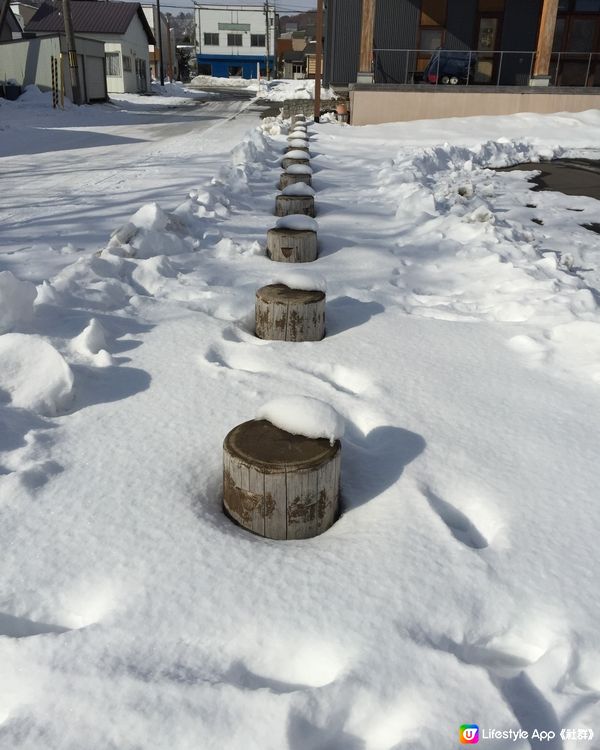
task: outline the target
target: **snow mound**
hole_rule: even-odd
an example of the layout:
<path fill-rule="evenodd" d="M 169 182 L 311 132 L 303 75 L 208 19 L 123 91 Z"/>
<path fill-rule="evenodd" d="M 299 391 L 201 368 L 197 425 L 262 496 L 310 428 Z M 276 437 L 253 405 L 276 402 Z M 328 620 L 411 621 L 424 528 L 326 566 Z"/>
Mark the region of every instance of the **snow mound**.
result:
<path fill-rule="evenodd" d="M 309 165 L 301 164 L 292 164 L 285 169 L 286 174 L 301 175 L 311 175 L 313 174 L 312 170 Z"/>
<path fill-rule="evenodd" d="M 1 271 L 0 276 L 0 334 L 8 332 L 16 325 L 22 322 L 28 322 L 33 316 L 34 303 L 37 293 L 35 285 L 26 281 L 20 281 L 9 271 Z"/>
<path fill-rule="evenodd" d="M 0 337 L 0 389 L 9 395 L 11 404 L 16 407 L 28 409 L 43 415 L 52 416 L 64 410 L 72 400 L 74 379 L 71 369 L 60 353 L 40 336 L 14 333 L 10 333 Z"/>
<path fill-rule="evenodd" d="M 294 130 L 290 132 L 288 137 L 291 138 L 305 141 L 310 139 L 309 138 L 306 127 L 295 126 Z"/>
<path fill-rule="evenodd" d="M 96 318 L 92 318 L 89 324 L 72 342 L 72 347 L 74 350 L 84 354 L 97 354 L 102 350 L 107 348 L 105 330 Z"/>
<path fill-rule="evenodd" d="M 311 438 L 327 438 L 332 444 L 344 435 L 344 421 L 337 411 L 327 404 L 317 399 L 300 396 L 274 398 L 264 405 L 257 414 L 256 420 L 266 419 L 275 426 L 290 433 Z"/>
<path fill-rule="evenodd" d="M 293 148 L 297 148 L 302 149 L 306 147 L 307 147 L 307 140 L 309 139 L 298 138 L 293 140 L 289 141 L 289 146 Z"/>
<path fill-rule="evenodd" d="M 315 190 L 309 185 L 305 183 L 300 182 L 298 183 L 293 183 L 289 185 L 282 190 L 282 194 L 288 196 L 315 196 Z"/>
<path fill-rule="evenodd" d="M 319 274 L 309 272 L 292 270 L 290 271 L 283 270 L 278 272 L 271 277 L 270 284 L 285 284 L 289 289 L 312 291 L 321 291 L 325 293 L 327 289 L 326 279 Z"/>
<path fill-rule="evenodd" d="M 299 214 L 291 214 L 277 220 L 276 227 L 282 229 L 287 229 L 299 231 L 312 231 L 316 232 L 318 229 L 318 224 L 315 219 L 311 218 L 311 217 Z"/>
<path fill-rule="evenodd" d="M 178 217 L 167 213 L 156 203 L 150 203 L 142 206 L 131 218 L 128 222 L 113 233 L 106 251 L 113 254 L 121 254 L 128 257 L 149 258 L 159 255 L 172 255 L 188 252 L 192 249 L 189 242 L 185 238 L 187 232 L 184 222 Z"/>
<path fill-rule="evenodd" d="M 310 159 L 308 155 L 305 151 L 299 150 L 294 149 L 286 153 L 283 158 L 294 159 L 301 159 L 305 160 Z"/>

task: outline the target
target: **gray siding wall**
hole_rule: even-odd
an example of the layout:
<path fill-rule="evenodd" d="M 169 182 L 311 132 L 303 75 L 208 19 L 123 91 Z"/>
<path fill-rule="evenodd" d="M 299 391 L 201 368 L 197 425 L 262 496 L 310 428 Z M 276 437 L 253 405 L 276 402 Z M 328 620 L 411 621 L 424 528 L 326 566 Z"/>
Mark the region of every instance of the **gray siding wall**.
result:
<path fill-rule="evenodd" d="M 445 42 L 444 46 L 448 49 L 473 49 L 475 42 L 476 31 L 475 31 L 477 12 L 477 0 L 449 0 L 448 4 Z"/>
<path fill-rule="evenodd" d="M 541 0 L 529 0 L 526 4 L 519 0 L 506 0 L 501 46 L 503 50 L 524 52 L 535 50 L 537 39 L 537 32 L 541 9 Z M 532 55 L 516 55 L 508 54 L 503 56 L 502 69 L 500 73 L 500 84 L 506 84 L 528 85 L 531 68 Z"/>
<path fill-rule="evenodd" d="M 374 45 L 375 49 L 412 50 L 416 49 L 420 16 L 421 0 L 378 0 L 375 24 Z M 376 54 L 375 67 L 375 81 L 383 83 L 411 83 L 410 73 L 414 70 L 415 64 L 414 55 L 397 52 L 380 52 Z"/>
<path fill-rule="evenodd" d="M 325 53 L 324 76 L 326 83 L 343 84 L 356 81 L 359 59 L 362 0 L 327 0 L 326 26 L 325 33 Z"/>

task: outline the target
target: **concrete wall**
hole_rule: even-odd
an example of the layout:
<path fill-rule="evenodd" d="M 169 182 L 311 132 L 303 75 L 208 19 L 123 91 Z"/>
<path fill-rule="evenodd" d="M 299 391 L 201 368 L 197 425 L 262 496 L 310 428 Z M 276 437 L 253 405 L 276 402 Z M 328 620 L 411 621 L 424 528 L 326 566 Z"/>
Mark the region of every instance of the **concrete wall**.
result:
<path fill-rule="evenodd" d="M 377 124 L 391 122 L 483 115 L 504 115 L 522 112 L 549 113 L 566 111 L 577 112 L 593 109 L 600 109 L 600 93 L 589 89 L 570 88 L 540 90 L 517 87 L 494 89 L 483 87 L 443 87 L 427 89 L 409 87 L 371 86 L 361 86 L 350 92 L 351 125 Z"/>

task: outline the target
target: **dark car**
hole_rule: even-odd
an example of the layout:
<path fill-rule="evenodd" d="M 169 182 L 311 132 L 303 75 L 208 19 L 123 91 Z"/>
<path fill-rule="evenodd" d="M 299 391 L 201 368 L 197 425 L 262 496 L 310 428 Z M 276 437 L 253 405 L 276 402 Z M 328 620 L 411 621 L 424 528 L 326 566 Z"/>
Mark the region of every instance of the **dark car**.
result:
<path fill-rule="evenodd" d="M 439 83 L 452 85 L 472 83 L 474 67 L 476 62 L 476 55 L 470 51 L 452 50 L 436 50 L 430 60 L 423 73 L 423 81 L 428 83 L 435 84 Z"/>

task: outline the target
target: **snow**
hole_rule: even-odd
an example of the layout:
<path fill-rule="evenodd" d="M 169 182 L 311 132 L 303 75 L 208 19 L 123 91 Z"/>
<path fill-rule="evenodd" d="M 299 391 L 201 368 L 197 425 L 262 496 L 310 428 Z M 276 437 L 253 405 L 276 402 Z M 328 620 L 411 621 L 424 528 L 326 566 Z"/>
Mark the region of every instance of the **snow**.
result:
<path fill-rule="evenodd" d="M 235 77 L 223 78 L 204 75 L 200 75 L 192 79 L 189 85 L 195 87 L 206 88 L 215 87 L 243 88 L 256 87 L 256 81 L 252 81 L 239 77 Z"/>
<path fill-rule="evenodd" d="M 293 80 L 289 79 L 279 79 L 270 81 L 261 80 L 259 96 L 264 99 L 272 101 L 283 101 L 291 99 L 314 99 L 314 80 L 304 79 Z M 322 87 L 321 96 L 322 100 L 336 98 L 335 92 L 330 87 Z M 258 91 L 258 83 L 254 81 L 249 85 L 253 90 Z"/>
<path fill-rule="evenodd" d="M 270 284 L 276 284 L 280 283 L 285 285 L 290 289 L 327 292 L 327 283 L 325 278 L 314 271 L 285 270 L 278 270 L 271 275 Z"/>
<path fill-rule="evenodd" d="M 285 153 L 284 158 L 296 159 L 300 159 L 305 160 L 309 158 L 307 152 L 300 150 L 293 150 Z"/>
<path fill-rule="evenodd" d="M 280 193 L 287 196 L 315 196 L 315 190 L 309 185 L 299 182 L 301 183 L 293 183 L 284 188 Z"/>
<path fill-rule="evenodd" d="M 284 170 L 287 174 L 298 175 L 312 175 L 313 171 L 309 165 L 303 164 L 291 164 Z"/>
<path fill-rule="evenodd" d="M 33 316 L 33 307 L 37 292 L 34 284 L 27 281 L 20 281 L 9 271 L 0 271 L 0 334 L 7 332 L 19 324 L 29 322 Z"/>
<path fill-rule="evenodd" d="M 275 426 L 290 433 L 311 438 L 327 438 L 332 445 L 343 436 L 345 425 L 341 416 L 328 404 L 318 399 L 299 396 L 287 396 L 273 399 L 262 406 L 257 412 L 256 419 L 264 419 L 270 422 Z"/>
<path fill-rule="evenodd" d="M 308 216 L 300 214 L 290 214 L 290 215 L 279 218 L 276 223 L 277 228 L 294 230 L 297 231 L 311 231 L 316 232 L 318 229 L 318 224 L 316 220 Z"/>
<path fill-rule="evenodd" d="M 263 252 L 287 135 L 284 121 L 261 128 L 258 112 L 217 99 L 193 108 L 84 107 L 54 112 L 46 104 L 1 103 L 3 199 L 1 207 L 0 270 L 38 286 L 34 307 L 17 313 L 2 288 L 12 330 L 0 335 L 0 683 L 0 747 L 12 750 L 130 748 L 289 750 L 315 748 L 431 750 L 456 747 L 456 730 L 465 720 L 506 730 L 581 726 L 600 731 L 599 544 L 599 337 L 600 237 L 581 226 L 598 218 L 597 200 L 532 190 L 524 172 L 496 173 L 488 167 L 559 154 L 597 156 L 600 112 L 426 121 L 357 128 L 326 123 L 312 126 L 320 256 L 304 273 L 327 279 L 326 337 L 320 342 L 268 342 L 252 335 L 254 293 L 270 279 L 289 279 Z M 272 399 L 271 417 L 315 427 L 342 422 L 342 516 L 324 535 L 300 542 L 273 542 L 244 533 L 222 514 L 222 441 L 232 427 L 258 415 Z M 561 739 L 561 750 L 577 750 L 583 743 Z M 525 750 L 534 744 L 520 739 L 509 746 Z"/>
<path fill-rule="evenodd" d="M 58 351 L 40 336 L 15 333 L 8 333 L 0 336 L 0 391 L 8 394 L 10 404 L 15 407 L 50 416 L 58 413 L 66 408 L 72 399 L 74 378 L 70 367 Z"/>
<path fill-rule="evenodd" d="M 301 149 L 307 146 L 306 140 L 300 138 L 289 141 L 289 146 L 293 149 Z"/>

